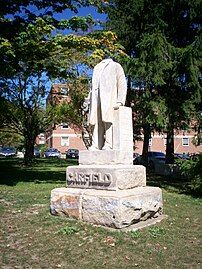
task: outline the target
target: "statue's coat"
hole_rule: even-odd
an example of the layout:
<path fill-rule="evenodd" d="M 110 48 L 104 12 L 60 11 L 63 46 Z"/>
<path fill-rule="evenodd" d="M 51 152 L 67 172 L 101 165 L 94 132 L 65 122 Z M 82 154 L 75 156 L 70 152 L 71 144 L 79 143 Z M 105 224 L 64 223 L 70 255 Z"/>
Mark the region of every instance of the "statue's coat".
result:
<path fill-rule="evenodd" d="M 95 66 L 93 71 L 92 84 L 90 107 L 89 123 L 94 126 L 97 122 L 97 116 L 98 106 L 101 106 L 101 110 L 102 122 L 108 122 L 113 123 L 113 115 L 114 107 L 120 102 L 123 106 L 126 100 L 127 86 L 126 80 L 123 69 L 120 64 L 110 59 L 105 59 Z"/>

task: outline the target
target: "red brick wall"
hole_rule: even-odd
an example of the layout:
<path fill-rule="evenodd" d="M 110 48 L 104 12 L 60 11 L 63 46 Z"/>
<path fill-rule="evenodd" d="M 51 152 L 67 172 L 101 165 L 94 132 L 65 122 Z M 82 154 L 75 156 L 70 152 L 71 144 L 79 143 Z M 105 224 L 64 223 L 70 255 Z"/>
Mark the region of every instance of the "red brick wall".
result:
<path fill-rule="evenodd" d="M 79 133 L 74 130 L 74 128 L 62 129 L 59 125 L 55 130 L 46 132 L 46 144 L 48 147 L 52 147 L 56 148 L 62 152 L 60 153 L 64 153 L 69 148 L 75 148 L 81 150 L 86 149 L 84 144 Z M 175 134 L 175 153 L 195 153 L 202 152 L 202 146 L 195 147 L 192 143 L 192 138 L 196 134 L 193 132 L 188 133 L 184 131 Z M 61 95 L 61 88 L 67 88 L 67 89 L 71 86 L 67 84 L 53 84 L 50 92 L 47 99 L 47 104 L 52 101 L 52 102 L 57 103 L 65 102 L 67 103 L 72 101 L 69 95 Z M 166 148 L 165 143 L 165 135 L 161 135 L 157 134 L 152 135 L 151 144 L 149 148 L 150 151 L 158 151 L 165 152 Z M 142 153 L 143 141 L 136 141 L 135 146 L 136 147 L 135 152 Z M 66 137 L 69 137 L 69 146 L 61 146 L 61 137 Z M 183 146 L 182 144 L 182 137 L 189 137 L 189 146 Z"/>
<path fill-rule="evenodd" d="M 56 148 L 62 153 L 65 153 L 69 148 L 73 148 L 81 150 L 86 148 L 83 142 L 81 137 L 81 133 L 71 126 L 68 127 L 70 128 L 62 128 L 62 124 L 57 126 L 56 127 L 53 131 L 50 127 L 50 130 L 46 132 L 46 143 L 47 147 L 51 147 Z M 69 89 L 70 85 L 66 84 L 53 84 L 50 92 L 47 98 L 46 102 L 47 106 L 50 102 L 52 102 L 56 104 L 63 103 L 63 102 L 67 103 L 71 101 L 71 99 L 68 92 L 65 94 L 62 93 L 61 88 L 70 90 Z M 62 145 L 62 141 L 67 143 L 66 145 Z M 66 138 L 65 140 L 61 138 Z"/>
<path fill-rule="evenodd" d="M 175 135 L 174 144 L 174 149 L 175 153 L 188 153 L 192 154 L 194 153 L 198 153 L 202 152 L 202 145 L 198 146 L 195 146 L 192 142 L 193 138 L 195 134 L 192 132 L 189 133 L 185 132 L 181 131 L 183 132 L 180 132 Z M 165 152 L 166 148 L 165 141 L 166 136 L 164 135 L 163 135 L 156 134 L 152 135 L 151 143 L 149 147 L 149 151 L 158 151 L 166 153 Z M 136 141 L 135 146 L 135 152 L 142 154 L 143 141 Z M 189 144 L 190 145 L 186 146 L 182 144 L 182 139 L 184 138 L 188 138 L 189 140 Z"/>
<path fill-rule="evenodd" d="M 47 146 L 50 147 L 57 148 L 61 153 L 65 153 L 69 148 L 73 148 L 81 150 L 87 149 L 86 148 L 84 144 L 80 133 L 76 132 L 73 128 L 69 128 L 65 129 L 60 126 L 62 125 L 58 125 L 55 130 L 51 131 L 52 132 L 47 133 L 47 137 L 46 142 Z M 61 141 L 62 143 L 62 137 L 68 137 L 68 145 L 62 146 Z"/>

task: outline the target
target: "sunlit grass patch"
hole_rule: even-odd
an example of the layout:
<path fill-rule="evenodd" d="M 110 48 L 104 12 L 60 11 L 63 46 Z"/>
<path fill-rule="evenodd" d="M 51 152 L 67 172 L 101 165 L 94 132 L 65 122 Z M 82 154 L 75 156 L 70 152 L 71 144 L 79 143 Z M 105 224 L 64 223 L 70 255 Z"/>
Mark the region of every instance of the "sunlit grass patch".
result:
<path fill-rule="evenodd" d="M 145 228 L 141 230 L 128 232 L 123 232 L 111 230 L 68 218 L 52 216 L 50 213 L 50 193 L 53 188 L 65 186 L 65 172 L 68 161 L 64 160 L 58 164 L 58 160 L 51 160 L 51 164 L 46 160 L 39 160 L 29 171 L 19 167 L 17 161 L 11 160 L 11 165 L 8 160 L 3 168 L 3 163 L 0 159 L 1 174 L 6 180 L 6 184 L 0 185 L 0 211 L 1 215 L 0 228 L 1 233 L 0 250 L 2 258 L 0 262 L 1 268 L 82 268 L 86 269 L 97 268 L 141 268 L 145 269 L 152 268 L 176 268 L 180 269 L 189 268 L 201 268 L 201 251 L 200 247 L 202 215 L 201 212 L 201 199 L 178 193 L 177 188 L 175 192 L 170 192 L 167 188 L 163 190 L 164 212 L 168 217 L 164 220 L 156 225 Z M 40 183 L 35 180 L 37 171 L 40 171 Z M 14 184 L 10 184 L 9 180 L 11 180 L 17 175 L 18 179 Z M 22 175 L 18 173 L 18 169 L 25 172 Z M 50 178 L 53 173 L 54 177 Z"/>

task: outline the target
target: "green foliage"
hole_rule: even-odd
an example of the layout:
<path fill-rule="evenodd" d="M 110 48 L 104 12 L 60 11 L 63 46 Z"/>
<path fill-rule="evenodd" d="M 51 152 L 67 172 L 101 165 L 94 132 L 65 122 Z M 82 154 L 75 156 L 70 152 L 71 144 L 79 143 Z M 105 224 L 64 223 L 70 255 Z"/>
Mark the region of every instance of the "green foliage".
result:
<path fill-rule="evenodd" d="M 170 70 L 173 66 L 172 57 L 173 51 L 173 47 L 169 43 L 166 38 L 161 32 L 158 31 L 151 34 L 144 34 L 141 39 L 136 48 L 139 50 L 139 56 L 136 63 L 136 69 L 134 69 L 132 75 L 138 79 L 136 80 L 144 81 L 146 87 L 152 84 L 155 85 L 155 88 L 166 84 L 166 72 Z"/>
<path fill-rule="evenodd" d="M 124 46 L 129 57 L 125 58 L 123 63 L 125 67 L 126 72 L 129 76 L 129 87 L 132 91 L 134 87 L 141 93 L 135 94 L 129 94 L 130 101 L 134 104 L 133 109 L 135 117 L 134 128 L 138 130 L 142 127 L 151 125 L 151 129 L 164 132 L 172 133 L 174 128 L 179 129 L 185 124 L 188 126 L 191 120 L 196 118 L 196 114 L 200 108 L 202 90 L 201 85 L 201 75 L 200 71 L 201 65 L 201 45 L 200 28 L 201 24 L 200 15 L 200 0 L 194 2 L 190 0 L 180 1 L 176 1 L 168 0 L 164 1 L 140 0 L 125 1 L 121 0 L 111 0 L 109 1 L 94 1 L 99 8 L 100 12 L 106 12 L 108 16 L 106 28 L 112 30 L 117 34 L 119 42 Z M 173 149 L 171 143 L 167 143 L 167 155 L 173 156 Z M 148 143 L 149 136 L 147 135 L 144 140 L 145 148 Z M 156 115 L 155 110 L 159 111 Z"/>
<path fill-rule="evenodd" d="M 44 155 L 44 153 L 47 149 L 48 148 L 46 144 L 42 144 L 37 146 L 39 148 L 41 157 L 45 156 Z"/>
<path fill-rule="evenodd" d="M 74 17 L 68 20 L 57 21 L 53 16 L 53 11 L 60 12 L 67 8 L 74 9 L 74 5 L 87 4 L 87 1 L 70 1 L 66 2 L 62 1 L 51 1 L 41 4 L 41 1 L 21 1 L 22 6 L 18 8 L 15 7 L 15 1 L 10 1 L 2 13 L 2 23 L 7 31 L 0 33 L 0 74 L 1 102 L 3 105 L 1 108 L 0 124 L 8 126 L 24 136 L 25 140 L 25 160 L 26 164 L 30 163 L 33 156 L 34 143 L 37 135 L 48 127 L 57 123 L 65 114 L 66 120 L 81 126 L 81 104 L 85 93 L 77 90 L 77 87 L 72 87 L 72 104 L 62 105 L 57 108 L 50 107 L 45 112 L 44 107 L 45 99 L 49 90 L 48 86 L 51 81 L 58 79 L 59 81 L 64 80 L 70 84 L 84 74 L 79 74 L 79 65 L 84 68 L 88 66 L 92 67 L 106 51 L 114 54 L 122 50 L 116 43 L 116 36 L 110 32 L 106 32 L 81 36 L 73 34 L 65 35 L 61 35 L 61 30 L 68 29 L 85 31 L 88 27 L 94 23 L 91 16 L 87 16 L 86 18 Z M 34 12 L 29 10 L 29 3 L 37 7 L 39 13 L 41 8 L 50 7 L 50 12 L 45 11 L 37 16 Z M 10 19 L 5 18 L 7 14 L 13 14 Z M 13 35 L 7 34 L 7 32 L 13 32 Z M 20 11 L 19 16 L 14 13 Z M 9 4 L 11 8 L 9 13 Z M 23 12 L 26 12 L 23 18 Z"/>
<path fill-rule="evenodd" d="M 53 17 L 55 13 L 60 13 L 67 9 L 73 11 L 71 12 L 77 13 L 79 7 L 88 5 L 90 1 L 84 0 L 55 0 L 46 1 L 36 0 L 10 0 L 9 2 L 1 1 L 0 3 L 1 5 L 0 16 L 4 18 L 1 22 L 1 26 L 10 26 L 13 24 L 15 27 L 12 29 L 16 31 L 17 26 L 20 27 L 28 23 L 36 20 L 36 17 L 40 17 L 49 21 L 52 19 L 56 25 L 59 21 Z M 9 15 L 7 14 L 13 15 L 13 22 L 9 24 L 9 20 L 5 20 L 4 16 Z"/>
<path fill-rule="evenodd" d="M 136 230 L 138 231 L 131 231 L 131 237 L 135 239 L 140 238 L 141 234 L 140 231 Z"/>
<path fill-rule="evenodd" d="M 178 166 L 179 166 L 181 174 L 188 180 L 188 183 L 186 185 L 186 191 L 187 191 L 195 195 L 197 195 L 201 196 L 202 194 L 202 154 L 198 154 L 200 155 L 193 156 L 190 160 L 178 160 L 176 161 Z"/>
<path fill-rule="evenodd" d="M 0 228 L 3 235 L 1 248 L 3 254 L 2 267 L 13 268 L 20 266 L 26 268 L 125 268 L 139 268 L 143 269 L 154 268 L 177 268 L 179 269 L 200 267 L 201 255 L 200 251 L 201 221 L 201 199 L 187 195 L 179 194 L 175 188 L 175 192 L 165 189 L 164 178 L 159 179 L 158 183 L 163 187 L 164 213 L 169 217 L 156 225 L 149 228 L 145 228 L 136 233 L 141 233 L 140 238 L 131 238 L 131 232 L 113 231 L 75 220 L 71 220 L 65 217 L 53 216 L 49 213 L 50 203 L 50 196 L 51 190 L 65 185 L 65 171 L 67 166 L 73 164 L 69 161 L 65 160 L 52 160 L 38 159 L 35 163 L 33 167 L 22 167 L 20 159 L 0 159 L 0 177 L 1 181 L 0 190 L 0 197 L 1 201 L 0 206 L 1 217 Z M 78 228 L 78 232 L 68 235 L 58 232 L 62 227 L 71 227 Z M 158 227 L 166 231 L 161 233 L 156 237 L 151 236 L 149 229 Z M 155 175 L 153 183 L 157 183 L 157 178 Z M 62 161 L 64 166 L 59 166 Z"/>
<path fill-rule="evenodd" d="M 70 81 L 73 82 L 69 85 L 70 91 L 69 89 L 69 94 L 71 97 L 71 102 L 67 103 L 63 103 L 57 106 L 57 114 L 59 122 L 66 122 L 70 124 L 74 124 L 76 126 L 81 129 L 83 121 L 82 106 L 84 99 L 88 94 L 89 90 L 89 83 L 88 78 L 83 76 L 84 77 L 79 77 Z"/>
<path fill-rule="evenodd" d="M 87 15 L 89 16 L 83 17 L 73 16 L 71 19 L 67 20 L 60 20 L 57 26 L 58 29 L 61 30 L 66 29 L 70 29 L 76 32 L 81 31 L 86 31 L 90 28 L 89 27 L 95 24 L 95 22 L 92 17 L 91 15 Z"/>
<path fill-rule="evenodd" d="M 8 128 L 4 128 L 0 129 L 0 145 L 3 146 L 9 146 L 14 147 L 20 149 L 23 147 L 24 141 L 23 136 L 14 132 Z"/>
<path fill-rule="evenodd" d="M 165 234 L 165 230 L 163 228 L 159 227 L 152 227 L 148 229 L 149 233 L 150 233 L 151 237 L 156 238 L 160 236 Z"/>
<path fill-rule="evenodd" d="M 77 233 L 81 230 L 77 227 L 75 226 L 66 226 L 64 227 L 59 229 L 59 233 L 62 233 L 64 235 L 71 235 L 75 233 Z"/>

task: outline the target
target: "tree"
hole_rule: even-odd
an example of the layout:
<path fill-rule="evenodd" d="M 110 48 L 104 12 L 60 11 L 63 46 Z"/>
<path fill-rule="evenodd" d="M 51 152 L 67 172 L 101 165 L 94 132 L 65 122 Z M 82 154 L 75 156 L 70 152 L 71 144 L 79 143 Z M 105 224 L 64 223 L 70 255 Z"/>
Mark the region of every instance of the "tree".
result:
<path fill-rule="evenodd" d="M 54 99 L 47 107 L 47 110 L 52 114 L 52 118 L 56 117 L 55 123 L 59 124 L 62 122 L 66 123 L 77 132 L 82 134 L 83 141 L 87 148 L 89 147 L 91 133 L 91 129 L 89 127 L 87 119 L 87 110 L 84 114 L 84 108 L 83 104 L 86 96 L 88 96 L 89 90 L 90 85 L 88 76 L 81 75 L 77 77 L 69 80 L 68 88 L 68 92 L 69 100 L 67 101 L 57 103 Z"/>
<path fill-rule="evenodd" d="M 14 132 L 10 132 L 12 131 L 8 128 L 0 128 L 0 146 L 4 147 L 5 146 L 9 146 L 22 149 L 23 143 L 23 139 L 22 135 L 17 134 Z"/>
<path fill-rule="evenodd" d="M 69 124 L 73 124 L 74 128 L 82 132 L 82 136 L 87 148 L 88 147 L 91 139 L 91 129 L 87 122 L 87 116 L 82 108 L 84 100 L 87 96 L 91 86 L 91 77 L 92 69 L 90 73 L 88 68 L 93 68 L 106 54 L 116 58 L 117 57 L 125 57 L 125 54 L 122 49 L 122 46 L 116 43 L 116 36 L 111 32 L 96 31 L 85 36 L 74 36 L 62 37 L 63 41 L 62 46 L 63 48 L 68 44 L 74 48 L 71 57 L 71 61 L 75 74 L 72 74 L 68 79 L 69 94 L 71 98 L 71 102 L 65 103 L 55 106 L 54 102 L 49 106 L 48 110 L 57 115 L 57 123 L 66 122 Z M 64 58 L 66 63 L 66 56 L 65 58 Z M 61 59 L 59 62 L 61 65 Z M 60 55 L 61 58 L 61 52 Z"/>
<path fill-rule="evenodd" d="M 167 162 L 172 163 L 174 150 L 173 137 L 173 132 L 174 128 L 179 128 L 183 125 L 188 125 L 190 118 L 197 109 L 196 108 L 201 101 L 201 93 L 199 65 L 199 42 L 200 20 L 200 1 L 173 1 L 169 0 L 165 1 L 138 0 L 129 1 L 115 0 L 101 2 L 95 1 L 101 11 L 108 14 L 107 28 L 113 30 L 117 34 L 119 42 L 125 47 L 129 57 L 125 65 L 129 83 L 129 90 L 132 89 L 130 82 L 134 81 L 137 87 L 146 93 L 138 95 L 142 100 L 142 110 L 135 111 L 135 113 L 141 114 L 144 121 L 142 125 L 145 135 L 143 151 L 143 156 L 147 155 L 149 134 L 151 125 L 155 127 L 160 123 L 158 115 L 164 113 L 165 121 L 161 127 L 162 131 L 167 131 L 167 145 L 166 156 Z M 154 102 L 156 98 L 152 91 L 157 91 L 158 96 L 161 100 L 162 108 L 161 112 L 154 118 L 154 111 L 151 107 L 151 101 Z M 145 111 L 151 115 L 152 117 L 148 116 Z M 153 102 L 153 108 L 156 107 Z M 159 108 L 158 103 L 155 105 Z M 129 96 L 133 96 L 130 92 Z"/>
<path fill-rule="evenodd" d="M 54 26 L 57 27 L 61 20 L 57 20 L 54 15 L 63 12 L 64 10 L 69 11 L 76 14 L 81 6 L 88 6 L 90 1 L 86 0 L 49 0 L 51 1 L 43 0 L 45 1 L 37 0 L 12 0 L 6 1 L 0 0 L 0 14 L 1 20 L 0 24 L 1 28 L 1 36 L 12 37 L 13 33 L 15 35 L 21 31 L 24 26 L 24 28 L 30 23 L 34 23 L 38 17 L 43 18 L 46 22 L 50 22 L 54 23 Z M 75 29 L 79 28 L 74 19 Z M 8 19 L 8 14 L 11 18 L 13 19 Z M 9 29 L 11 31 L 6 31 Z M 81 20 L 78 22 L 81 23 Z"/>
<path fill-rule="evenodd" d="M 89 36 L 80 36 L 71 34 L 67 36 L 61 34 L 53 35 L 52 31 L 56 29 L 53 25 L 48 23 L 41 18 L 37 18 L 35 22 L 28 24 L 17 33 L 14 38 L 9 39 L 1 38 L 0 48 L 1 62 L 0 80 L 2 109 L 1 120 L 2 124 L 6 125 L 23 135 L 25 140 L 25 150 L 24 161 L 26 165 L 31 163 L 33 155 L 34 143 L 37 135 L 44 130 L 53 120 L 48 113 L 44 109 L 44 99 L 47 93 L 46 83 L 53 79 L 59 78 L 60 79 L 76 78 L 77 74 L 76 65 L 79 63 L 91 66 L 101 55 L 105 49 L 113 50 L 117 51 L 118 47 L 114 44 L 115 40 L 114 36 L 111 32 L 106 33 L 99 38 L 99 34 L 89 34 Z"/>
<path fill-rule="evenodd" d="M 197 110 L 196 107 L 200 100 L 200 86 L 198 80 L 200 75 L 197 62 L 192 68 L 188 63 L 190 57 L 193 62 L 195 57 L 193 51 L 195 51 L 194 44 L 187 45 L 186 48 L 179 48 L 168 42 L 161 33 L 157 33 L 150 35 L 152 34 L 145 35 L 139 45 L 142 51 L 140 54 L 138 61 L 140 76 L 149 79 L 145 82 L 156 86 L 159 95 L 164 102 L 166 109 L 164 114 L 165 120 L 163 125 L 163 131 L 167 133 L 166 162 L 169 163 L 174 163 L 174 130 L 189 128 L 190 121 L 194 118 Z M 153 45 L 154 37 L 155 35 L 158 39 L 155 43 L 159 44 L 159 48 Z M 199 99 L 197 100 L 196 95 L 198 95 Z M 161 49 L 163 50 L 161 54 Z M 192 51 L 190 55 L 190 51 Z"/>

